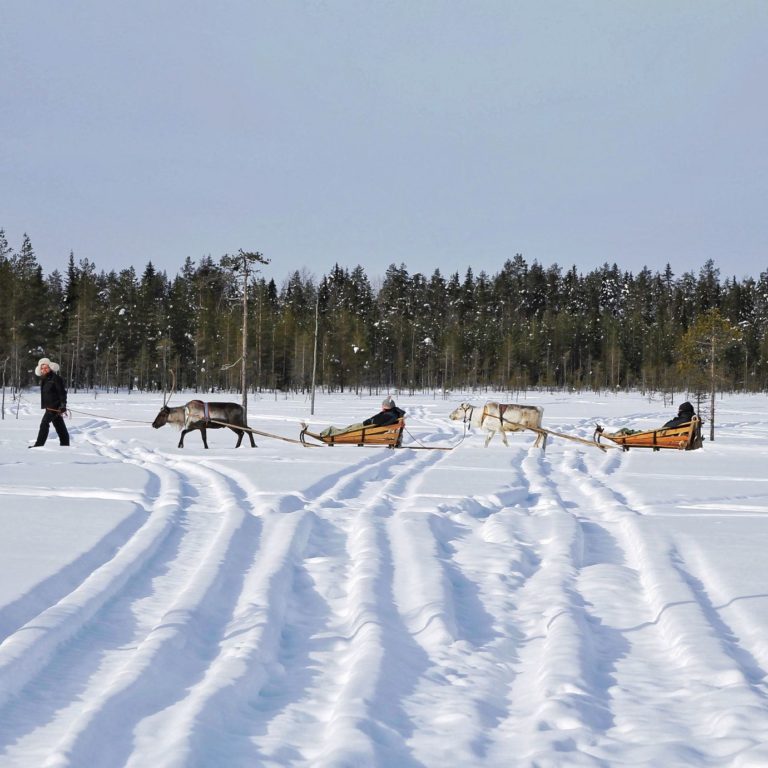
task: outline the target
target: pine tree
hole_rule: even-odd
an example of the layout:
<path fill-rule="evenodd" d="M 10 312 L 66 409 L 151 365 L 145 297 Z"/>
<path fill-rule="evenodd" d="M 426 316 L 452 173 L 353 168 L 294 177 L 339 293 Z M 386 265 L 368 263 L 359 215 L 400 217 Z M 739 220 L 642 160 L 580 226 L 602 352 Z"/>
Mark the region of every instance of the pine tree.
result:
<path fill-rule="evenodd" d="M 222 268 L 229 270 L 242 281 L 241 299 L 242 303 L 241 338 L 241 381 L 240 385 L 241 391 L 243 412 L 247 414 L 248 366 L 249 353 L 248 336 L 249 315 L 248 310 L 249 282 L 251 275 L 259 271 L 256 264 L 269 264 L 269 259 L 267 259 L 259 252 L 247 252 L 240 248 L 236 255 L 225 255 L 220 261 Z"/>
<path fill-rule="evenodd" d="M 690 376 L 693 386 L 697 392 L 709 390 L 710 398 L 710 442 L 715 440 L 715 402 L 720 376 L 719 368 L 728 348 L 741 342 L 741 336 L 738 328 L 722 317 L 718 309 L 713 308 L 700 316 L 683 336 L 680 349 L 681 358 L 680 363 L 682 370 Z"/>

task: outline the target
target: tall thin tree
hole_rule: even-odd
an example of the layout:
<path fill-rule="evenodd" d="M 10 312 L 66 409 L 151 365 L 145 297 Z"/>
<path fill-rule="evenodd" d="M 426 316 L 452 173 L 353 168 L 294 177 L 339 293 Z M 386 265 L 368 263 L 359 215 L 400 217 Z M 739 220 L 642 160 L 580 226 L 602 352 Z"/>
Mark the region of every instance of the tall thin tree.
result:
<path fill-rule="evenodd" d="M 243 412 L 247 414 L 247 375 L 248 343 L 248 286 L 249 276 L 254 272 L 259 271 L 255 264 L 269 264 L 270 260 L 266 258 L 259 252 L 247 252 L 240 248 L 236 255 L 225 255 L 221 260 L 221 266 L 230 270 L 235 275 L 241 277 L 243 281 L 242 292 L 242 344 L 241 367 L 241 387 Z"/>
<path fill-rule="evenodd" d="M 729 346 L 741 343 L 741 334 L 739 328 L 721 315 L 718 309 L 713 308 L 702 314 L 689 329 L 683 337 L 681 343 L 681 368 L 695 376 L 709 389 L 710 401 L 710 442 L 715 440 L 715 408 L 717 385 L 717 368 Z"/>

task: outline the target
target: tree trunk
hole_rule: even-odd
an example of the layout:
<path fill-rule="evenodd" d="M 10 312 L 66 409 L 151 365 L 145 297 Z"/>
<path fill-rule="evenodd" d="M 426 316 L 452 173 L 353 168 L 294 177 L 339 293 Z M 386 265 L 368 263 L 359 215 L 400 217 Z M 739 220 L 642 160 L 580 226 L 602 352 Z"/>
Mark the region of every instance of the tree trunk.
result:
<path fill-rule="evenodd" d="M 715 343 L 714 334 L 713 334 L 711 346 L 711 358 L 710 369 L 711 381 L 710 404 L 710 441 L 714 442 L 715 438 L 715 393 L 716 389 L 715 368 Z"/>

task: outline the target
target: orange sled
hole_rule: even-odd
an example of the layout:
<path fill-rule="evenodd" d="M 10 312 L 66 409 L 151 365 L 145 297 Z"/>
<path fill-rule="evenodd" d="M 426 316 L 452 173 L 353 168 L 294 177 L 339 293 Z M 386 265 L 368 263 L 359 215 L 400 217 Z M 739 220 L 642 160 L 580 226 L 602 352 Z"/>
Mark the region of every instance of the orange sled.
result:
<path fill-rule="evenodd" d="M 631 448 L 651 448 L 656 451 L 661 449 L 694 450 L 702 447 L 701 424 L 701 418 L 695 417 L 688 423 L 672 428 L 644 431 L 626 434 L 621 432 L 617 433 L 606 433 L 603 427 L 597 426 L 592 439 L 599 445 L 601 438 L 605 438 L 622 447 L 626 452 Z"/>
<path fill-rule="evenodd" d="M 310 437 L 330 446 L 341 445 L 372 446 L 385 446 L 389 448 L 401 448 L 402 436 L 405 425 L 405 419 L 400 419 L 396 422 L 386 426 L 367 426 L 346 431 L 332 435 L 323 435 L 310 432 L 305 425 L 299 436 L 302 443 L 306 444 L 306 437 Z"/>

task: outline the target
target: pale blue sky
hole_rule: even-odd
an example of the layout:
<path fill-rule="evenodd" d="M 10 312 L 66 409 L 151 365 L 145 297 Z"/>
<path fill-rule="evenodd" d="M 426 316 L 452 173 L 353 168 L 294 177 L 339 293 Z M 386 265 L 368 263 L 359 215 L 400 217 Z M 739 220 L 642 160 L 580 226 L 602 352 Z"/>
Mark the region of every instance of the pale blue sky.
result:
<path fill-rule="evenodd" d="M 264 271 L 279 282 L 297 268 L 324 275 L 335 263 L 364 266 L 372 278 L 401 261 L 413 272 L 496 271 L 513 255 L 587 271 L 607 261 L 633 271 L 671 264 L 675 274 L 697 269 L 711 257 L 724 275 L 746 276 L 768 270 L 768 3 L 763 0 L 558 0 L 553 2 L 389 0 L 139 1 L 120 3 L 91 0 L 5 0 L 0 7 L 0 224 L 14 248 L 28 231 L 43 269 L 65 268 L 70 250 L 106 270 L 152 263 L 174 275 L 186 259 L 257 249 L 273 261 Z"/>

